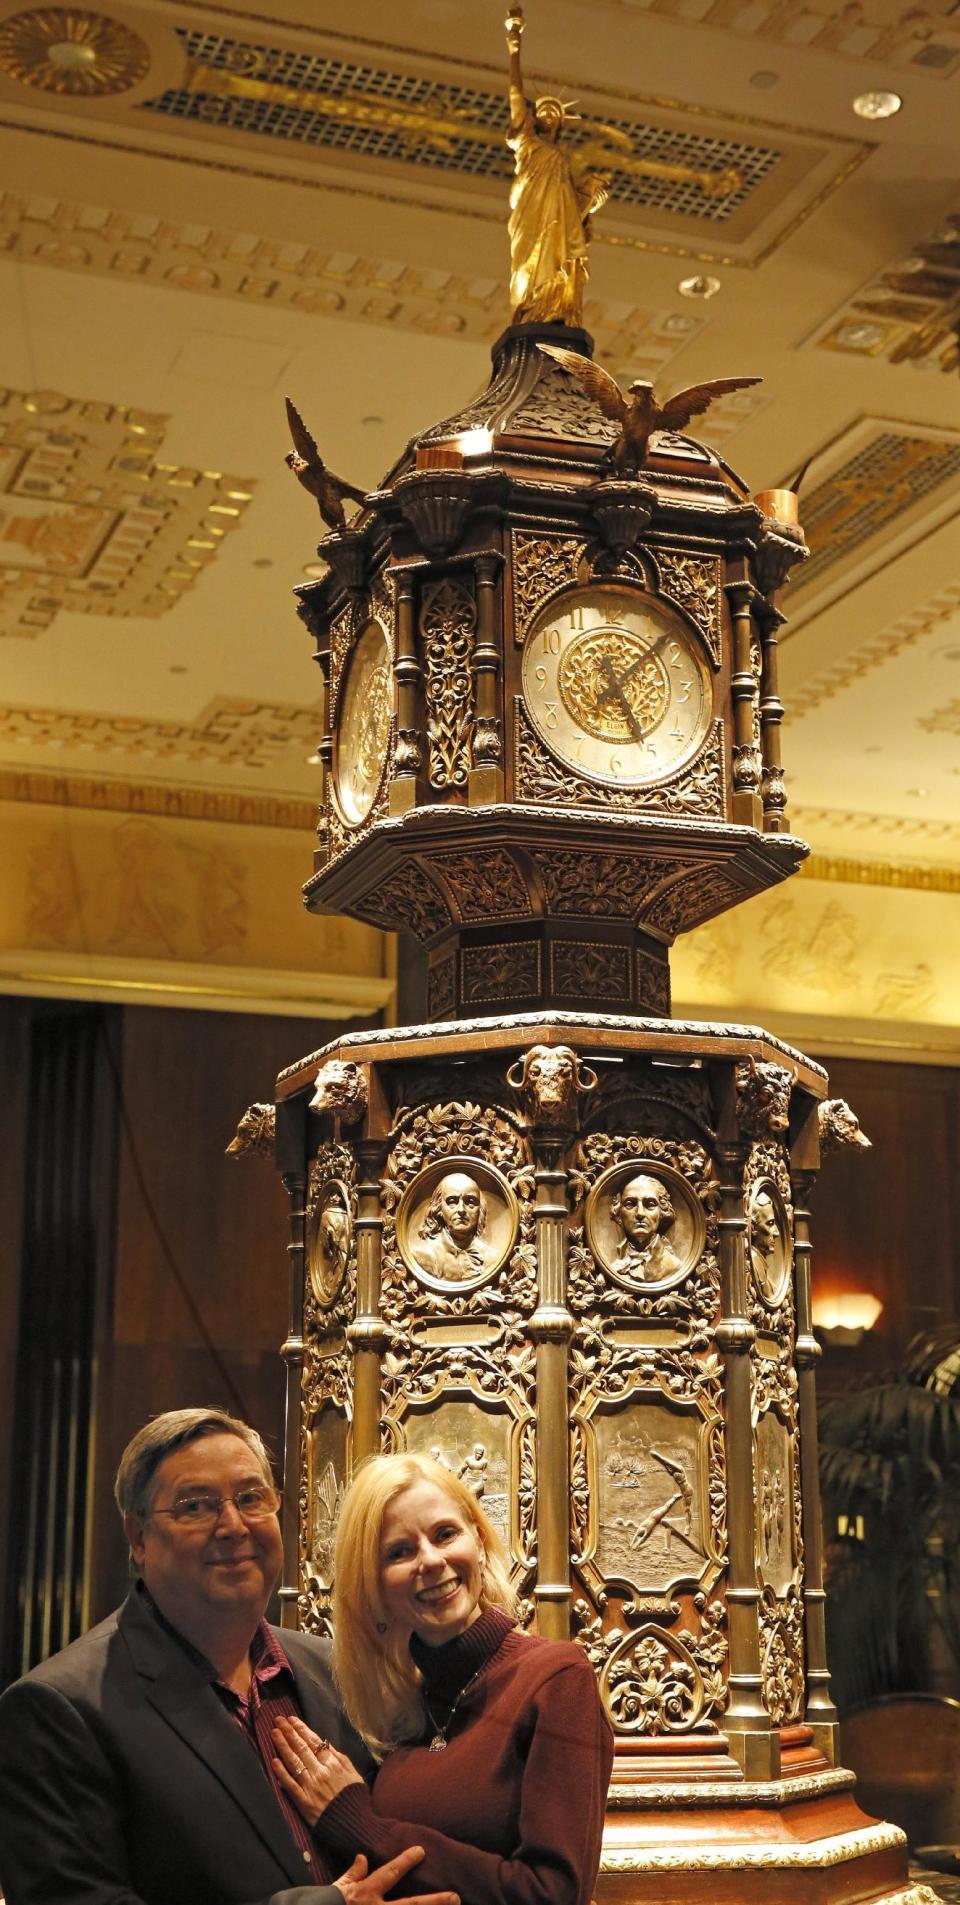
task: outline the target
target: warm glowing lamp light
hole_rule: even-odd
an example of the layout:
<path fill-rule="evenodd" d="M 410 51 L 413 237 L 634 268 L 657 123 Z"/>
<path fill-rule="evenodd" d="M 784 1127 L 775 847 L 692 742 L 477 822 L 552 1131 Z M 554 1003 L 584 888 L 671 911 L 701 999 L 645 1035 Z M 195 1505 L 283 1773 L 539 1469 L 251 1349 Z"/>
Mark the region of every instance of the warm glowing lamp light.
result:
<path fill-rule="evenodd" d="M 839 1294 L 826 1294 L 813 1298 L 812 1313 L 814 1326 L 830 1345 L 840 1347 L 855 1347 L 866 1333 L 874 1327 L 883 1309 L 881 1301 L 869 1293 L 851 1292 Z"/>
<path fill-rule="evenodd" d="M 493 443 L 493 434 L 488 428 L 475 428 L 460 433 L 457 442 L 460 450 L 464 458 L 487 454 L 491 451 Z"/>

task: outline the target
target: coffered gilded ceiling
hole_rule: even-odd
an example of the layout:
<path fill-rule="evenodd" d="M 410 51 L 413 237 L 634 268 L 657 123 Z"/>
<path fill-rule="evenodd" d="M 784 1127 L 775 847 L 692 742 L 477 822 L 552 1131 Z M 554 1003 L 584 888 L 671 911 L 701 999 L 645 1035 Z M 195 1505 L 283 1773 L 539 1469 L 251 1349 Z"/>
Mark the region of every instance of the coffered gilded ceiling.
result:
<path fill-rule="evenodd" d="M 501 6 L 446 0 L 362 0 L 347 13 L 327 0 L 191 6 L 172 0 L 71 10 L 0 3 L 0 627 L 5 706 L 0 721 L 0 802 L 151 815 L 303 831 L 303 874 L 308 872 L 319 685 L 288 592 L 314 561 L 321 522 L 284 467 L 283 395 L 293 395 L 333 466 L 358 484 L 375 485 L 409 436 L 462 405 L 484 383 L 490 345 L 505 325 L 507 154 Z M 960 11 L 948 0 L 592 0 L 528 0 L 525 54 L 532 86 L 577 99 L 583 139 L 604 127 L 623 158 L 592 249 L 587 315 L 600 358 L 618 377 L 651 376 L 666 391 L 711 375 L 759 374 L 764 382 L 711 410 L 708 433 L 754 491 L 781 483 L 809 459 L 800 502 L 812 553 L 783 604 L 791 619 L 781 647 L 792 821 L 811 838 L 818 879 L 853 888 L 955 891 L 960 859 L 960 384 L 958 380 Z M 886 88 L 902 95 L 902 111 L 884 122 L 854 116 L 853 96 Z M 905 951 L 886 965 L 909 976 L 917 960 Z"/>

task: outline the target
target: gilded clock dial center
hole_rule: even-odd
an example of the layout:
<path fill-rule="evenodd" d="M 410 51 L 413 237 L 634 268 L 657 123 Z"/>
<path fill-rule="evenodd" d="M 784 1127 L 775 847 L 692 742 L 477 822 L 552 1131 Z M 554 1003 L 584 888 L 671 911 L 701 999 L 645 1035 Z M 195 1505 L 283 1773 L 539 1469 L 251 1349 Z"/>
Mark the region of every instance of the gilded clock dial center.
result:
<path fill-rule="evenodd" d="M 340 699 L 340 718 L 334 766 L 335 787 L 342 816 L 348 825 L 358 825 L 369 815 L 377 795 L 388 750 L 392 704 L 392 675 L 390 649 L 384 630 L 376 619 L 372 619 L 360 635 L 346 668 Z"/>
<path fill-rule="evenodd" d="M 558 598 L 535 618 L 524 646 L 522 681 L 526 708 L 542 740 L 568 765 L 597 780 L 640 786 L 675 771 L 699 749 L 710 725 L 713 698 L 710 672 L 697 637 L 681 615 L 646 591 L 621 584 L 598 583 Z"/>

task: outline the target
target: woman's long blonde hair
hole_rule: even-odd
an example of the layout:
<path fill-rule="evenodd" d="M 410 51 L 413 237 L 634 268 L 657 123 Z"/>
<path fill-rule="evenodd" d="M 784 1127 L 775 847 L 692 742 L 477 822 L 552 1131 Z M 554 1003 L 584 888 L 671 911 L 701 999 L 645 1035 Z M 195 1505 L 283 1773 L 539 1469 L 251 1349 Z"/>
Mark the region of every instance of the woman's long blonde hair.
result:
<path fill-rule="evenodd" d="M 398 1495 L 422 1481 L 439 1486 L 473 1527 L 485 1553 L 480 1606 L 496 1606 L 515 1614 L 516 1604 L 502 1543 L 472 1491 L 451 1471 L 431 1457 L 413 1452 L 373 1456 L 358 1470 L 344 1498 L 336 1534 L 333 1603 L 335 1675 L 348 1716 L 379 1758 L 404 1739 L 416 1738 L 423 1728 L 424 1710 L 419 1691 L 421 1679 L 409 1652 L 409 1633 L 391 1628 L 382 1599 L 380 1585 L 382 1528 L 387 1509 Z"/>

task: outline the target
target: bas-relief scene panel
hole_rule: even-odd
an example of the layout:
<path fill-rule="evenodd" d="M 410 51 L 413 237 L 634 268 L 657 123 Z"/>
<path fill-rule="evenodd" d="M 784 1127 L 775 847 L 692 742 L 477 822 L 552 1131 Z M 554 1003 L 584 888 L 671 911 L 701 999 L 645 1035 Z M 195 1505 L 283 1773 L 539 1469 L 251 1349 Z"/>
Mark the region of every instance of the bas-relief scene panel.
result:
<path fill-rule="evenodd" d="M 514 1425 L 510 1416 L 484 1409 L 469 1400 L 443 1400 L 427 1412 L 409 1410 L 398 1425 L 404 1447 L 412 1452 L 433 1456 L 473 1492 L 508 1551 L 515 1551 L 516 1543 L 511 1540 L 511 1443 Z"/>
<path fill-rule="evenodd" d="M 756 1429 L 756 1558 L 760 1582 L 782 1598 L 793 1580 L 795 1569 L 793 1533 L 794 1525 L 793 1486 L 790 1433 L 774 1409 L 769 1409 L 760 1416 Z"/>
<path fill-rule="evenodd" d="M 680 1581 L 700 1579 L 708 1559 L 704 1509 L 707 1427 L 699 1413 L 682 1414 L 656 1402 L 639 1401 L 627 1407 L 596 1414 L 592 1422 L 596 1483 L 596 1540 L 593 1562 L 606 1581 L 626 1582 L 637 1592 L 667 1593 Z"/>
<path fill-rule="evenodd" d="M 337 1522 L 346 1486 L 348 1467 L 348 1421 L 343 1411 L 329 1403 L 318 1411 L 308 1431 L 307 1444 L 308 1538 L 308 1568 L 320 1584 L 329 1588 L 333 1578 L 333 1551 Z"/>

